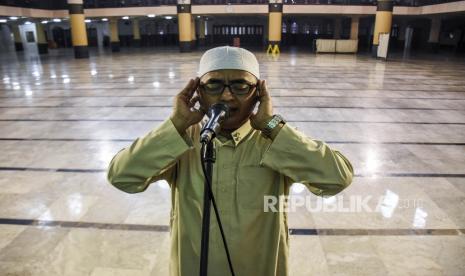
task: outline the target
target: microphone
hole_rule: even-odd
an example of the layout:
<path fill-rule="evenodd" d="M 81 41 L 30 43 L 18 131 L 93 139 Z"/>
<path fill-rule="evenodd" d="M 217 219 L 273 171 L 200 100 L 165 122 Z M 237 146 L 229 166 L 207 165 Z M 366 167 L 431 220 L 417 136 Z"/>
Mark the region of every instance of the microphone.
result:
<path fill-rule="evenodd" d="M 229 108 L 226 104 L 222 103 L 216 103 L 209 108 L 207 115 L 209 118 L 208 122 L 204 126 L 201 131 L 200 136 L 200 143 L 209 143 L 212 139 L 216 137 L 217 133 L 220 131 L 222 122 L 229 117 Z"/>

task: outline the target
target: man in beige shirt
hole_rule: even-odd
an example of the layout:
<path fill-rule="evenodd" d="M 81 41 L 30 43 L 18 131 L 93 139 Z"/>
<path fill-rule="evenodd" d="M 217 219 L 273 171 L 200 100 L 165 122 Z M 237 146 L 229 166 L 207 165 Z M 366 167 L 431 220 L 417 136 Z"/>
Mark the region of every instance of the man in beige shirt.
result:
<path fill-rule="evenodd" d="M 287 196 L 292 182 L 304 183 L 314 195 L 328 196 L 337 194 L 351 183 L 353 175 L 352 165 L 342 154 L 320 141 L 310 139 L 286 123 L 281 116 L 273 114 L 272 102 L 265 81 L 260 79 L 258 62 L 253 54 L 245 49 L 232 47 L 219 47 L 207 51 L 201 58 L 198 78 L 190 80 L 186 87 L 176 96 L 172 115 L 159 126 L 118 153 L 111 162 L 108 173 L 108 179 L 117 188 L 128 193 L 142 192 L 153 182 L 164 178 L 171 186 L 171 246 L 170 275 L 197 275 L 199 271 L 204 179 L 200 159 L 200 141 L 201 121 L 211 105 L 221 102 L 229 106 L 231 116 L 222 123 L 221 132 L 214 140 L 216 155 L 216 162 L 213 167 L 212 192 L 216 200 L 236 276 L 249 276 L 288 275 L 289 237 L 286 212 L 274 212 L 264 209 L 265 198 Z M 228 263 L 215 216 L 211 216 L 208 263 L 208 275 L 229 275 Z M 252 112 L 258 101 L 257 113 Z"/>

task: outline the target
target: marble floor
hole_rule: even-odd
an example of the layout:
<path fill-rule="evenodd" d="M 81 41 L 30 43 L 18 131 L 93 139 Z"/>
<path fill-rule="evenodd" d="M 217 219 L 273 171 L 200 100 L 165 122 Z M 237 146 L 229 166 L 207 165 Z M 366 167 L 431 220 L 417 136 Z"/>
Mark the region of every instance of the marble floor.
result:
<path fill-rule="evenodd" d="M 317 55 L 301 52 L 288 52 L 274 58 L 257 51 L 263 77 L 268 81 L 276 110 L 307 135 L 327 142 L 344 153 L 353 163 L 356 173 L 353 184 L 338 197 L 325 199 L 324 206 L 359 198 L 366 199 L 366 208 L 334 211 L 330 208 L 310 210 L 301 206 L 289 213 L 291 275 L 465 275 L 465 60 L 461 58 L 418 57 L 414 59 L 395 57 L 388 62 L 378 61 L 364 55 Z M 164 181 L 154 184 L 144 193 L 130 195 L 120 192 L 107 183 L 104 173 L 109 162 L 116 152 L 156 126 L 170 114 L 172 98 L 195 73 L 201 51 L 181 55 L 176 49 L 125 51 L 120 53 L 94 52 L 89 60 L 74 60 L 72 51 L 52 51 L 48 56 L 40 58 L 32 54 L 1 53 L 0 61 L 0 275 L 168 275 L 170 190 Z M 305 196 L 317 200 L 300 183 L 292 186 L 292 196 Z"/>

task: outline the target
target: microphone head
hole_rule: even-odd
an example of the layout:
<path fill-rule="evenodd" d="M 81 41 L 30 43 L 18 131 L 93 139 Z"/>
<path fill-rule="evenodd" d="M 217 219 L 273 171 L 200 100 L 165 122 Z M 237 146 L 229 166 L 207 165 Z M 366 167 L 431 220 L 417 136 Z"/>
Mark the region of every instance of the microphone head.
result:
<path fill-rule="evenodd" d="M 226 119 L 229 117 L 229 113 L 230 114 L 228 105 L 227 105 L 223 103 L 219 102 L 220 103 L 216 103 L 211 106 L 208 111 L 208 117 L 212 117 L 212 115 L 221 113 L 221 111 L 224 111 L 224 119 Z"/>

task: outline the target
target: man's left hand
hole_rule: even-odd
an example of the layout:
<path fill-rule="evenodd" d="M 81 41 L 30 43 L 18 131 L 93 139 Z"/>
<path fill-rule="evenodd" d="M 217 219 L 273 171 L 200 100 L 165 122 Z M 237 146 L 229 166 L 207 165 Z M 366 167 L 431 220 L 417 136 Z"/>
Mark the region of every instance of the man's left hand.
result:
<path fill-rule="evenodd" d="M 259 96 L 258 100 L 259 104 L 258 108 L 257 113 L 251 115 L 250 119 L 252 127 L 258 130 L 263 130 L 266 126 L 266 125 L 273 116 L 273 110 L 272 101 L 267 88 L 265 80 L 259 80 L 257 84 L 257 88 L 259 88 Z"/>

